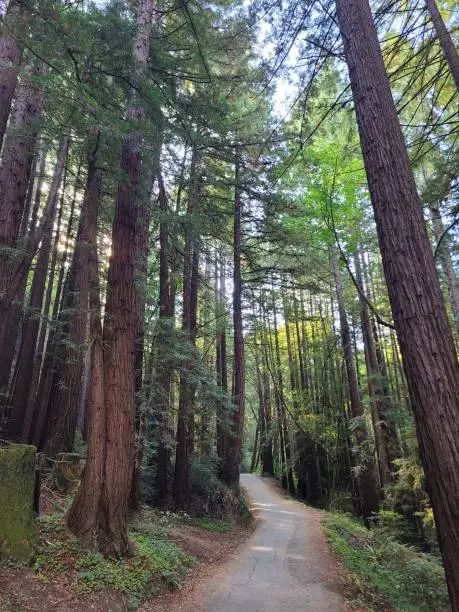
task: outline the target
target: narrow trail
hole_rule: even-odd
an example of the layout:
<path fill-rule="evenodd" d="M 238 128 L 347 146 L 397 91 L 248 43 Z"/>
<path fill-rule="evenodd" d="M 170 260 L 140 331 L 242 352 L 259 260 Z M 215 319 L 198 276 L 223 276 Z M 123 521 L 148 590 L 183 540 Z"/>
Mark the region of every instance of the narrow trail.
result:
<path fill-rule="evenodd" d="M 272 483 L 254 475 L 242 475 L 241 482 L 249 494 L 253 513 L 258 517 L 260 524 L 248 541 L 234 552 L 231 559 L 219 567 L 212 577 L 199 586 L 195 594 L 169 609 L 190 612 L 315 612 L 331 611 L 336 612 L 347 609 L 338 578 L 339 570 L 327 544 L 320 525 L 322 513 L 284 497 Z"/>

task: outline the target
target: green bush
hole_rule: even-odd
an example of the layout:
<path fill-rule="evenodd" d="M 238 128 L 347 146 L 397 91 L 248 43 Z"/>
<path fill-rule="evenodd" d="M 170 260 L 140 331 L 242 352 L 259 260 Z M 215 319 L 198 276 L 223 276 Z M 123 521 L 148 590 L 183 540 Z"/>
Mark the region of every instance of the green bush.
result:
<path fill-rule="evenodd" d="M 209 516 L 219 519 L 235 518 L 241 516 L 241 496 L 240 491 L 231 489 L 224 484 L 218 477 L 218 466 L 215 460 L 207 456 L 193 457 L 190 460 L 190 481 L 191 499 L 188 508 L 189 512 L 194 516 Z"/>
<path fill-rule="evenodd" d="M 76 592 L 87 594 L 107 589 L 112 589 L 126 594 L 131 602 L 139 602 L 161 591 L 164 586 L 171 588 L 180 587 L 194 559 L 186 554 L 176 543 L 167 539 L 167 528 L 164 524 L 153 528 L 154 521 L 138 521 L 131 526 L 133 530 L 129 535 L 135 546 L 135 551 L 132 557 L 125 559 L 106 558 L 99 553 L 85 549 L 80 543 L 68 530 L 61 516 L 50 516 L 39 519 L 39 545 L 34 564 L 34 568 L 42 582 L 51 582 L 57 574 L 70 572 L 75 576 L 74 581 Z"/>

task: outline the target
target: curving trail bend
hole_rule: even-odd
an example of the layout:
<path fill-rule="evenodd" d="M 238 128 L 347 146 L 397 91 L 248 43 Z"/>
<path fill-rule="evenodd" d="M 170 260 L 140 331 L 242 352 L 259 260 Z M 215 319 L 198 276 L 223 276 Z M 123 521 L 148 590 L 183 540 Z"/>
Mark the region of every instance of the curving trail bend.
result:
<path fill-rule="evenodd" d="M 320 527 L 321 512 L 284 497 L 269 481 L 254 475 L 242 475 L 241 483 L 249 494 L 252 510 L 258 516 L 260 523 L 252 536 L 244 546 L 236 550 L 229 562 L 222 565 L 217 572 L 203 587 L 198 601 L 182 608 L 199 612 L 338 612 L 346 610 L 345 600 L 341 592 L 337 574 L 338 569 Z"/>

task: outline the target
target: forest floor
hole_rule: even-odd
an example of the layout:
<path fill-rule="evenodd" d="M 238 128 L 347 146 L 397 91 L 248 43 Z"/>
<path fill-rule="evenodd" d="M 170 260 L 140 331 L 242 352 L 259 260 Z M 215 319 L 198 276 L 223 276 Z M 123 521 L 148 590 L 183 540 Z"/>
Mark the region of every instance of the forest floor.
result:
<path fill-rule="evenodd" d="M 136 554 L 132 559 L 121 561 L 103 559 L 99 554 L 85 551 L 65 528 L 62 512 L 42 517 L 39 522 L 38 549 L 32 566 L 0 566 L 0 612 L 126 612 L 139 609 L 145 600 L 159 601 L 161 606 L 147 609 L 161 609 L 168 596 L 164 598 L 160 594 L 178 592 L 181 597 L 181 589 L 184 584 L 193 583 L 229 556 L 232 550 L 248 538 L 253 530 L 253 522 L 242 524 L 204 518 L 193 519 L 184 514 L 145 510 L 132 522 L 130 536 L 136 546 Z"/>
<path fill-rule="evenodd" d="M 0 567 L 0 612 L 125 612 L 136 610 L 143 612 L 293 612 L 305 611 L 438 612 L 448 610 L 448 600 L 441 563 L 437 557 L 419 552 L 378 529 L 368 530 L 350 515 L 317 510 L 287 497 L 276 480 L 253 475 L 243 475 L 241 479 L 250 499 L 250 509 L 255 520 L 241 523 L 212 519 L 207 517 L 193 518 L 184 513 L 163 512 L 144 508 L 130 524 L 130 536 L 135 544 L 136 554 L 129 560 L 107 560 L 97 553 L 84 550 L 68 531 L 63 520 L 65 507 L 39 519 L 37 552 L 32 567 Z"/>

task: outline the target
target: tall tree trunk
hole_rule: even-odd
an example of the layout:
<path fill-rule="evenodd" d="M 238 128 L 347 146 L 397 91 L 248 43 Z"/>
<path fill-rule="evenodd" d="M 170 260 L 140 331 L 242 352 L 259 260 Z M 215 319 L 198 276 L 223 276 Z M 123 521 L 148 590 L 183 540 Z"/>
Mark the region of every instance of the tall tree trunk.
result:
<path fill-rule="evenodd" d="M 240 177 L 240 162 L 239 151 L 235 151 L 235 180 L 234 203 L 233 246 L 233 327 L 234 331 L 233 350 L 233 364 L 232 397 L 235 408 L 232 414 L 231 423 L 231 431 L 226 431 L 224 439 L 224 451 L 221 469 L 222 479 L 230 486 L 236 487 L 239 483 L 245 404 L 245 375 L 244 346 L 242 308 L 242 283 L 241 258 L 242 208 Z"/>
<path fill-rule="evenodd" d="M 273 285 L 273 324 L 275 352 L 275 362 L 278 375 L 278 387 L 277 392 L 280 420 L 280 428 L 283 432 L 283 436 L 285 457 L 285 463 L 288 489 L 291 495 L 295 496 L 296 493 L 293 475 L 293 467 L 291 445 L 285 406 L 285 401 L 281 359 L 278 329 L 276 299 Z"/>
<path fill-rule="evenodd" d="M 196 143 L 193 148 L 190 170 L 190 179 L 187 210 L 187 225 L 185 229 L 185 240 L 183 264 L 183 293 L 182 316 L 182 328 L 185 340 L 188 344 L 187 353 L 187 360 L 185 367 L 180 376 L 180 390 L 176 442 L 176 452 L 175 471 L 173 495 L 176 506 L 183 506 L 189 493 L 189 458 L 193 445 L 191 441 L 194 435 L 194 408 L 195 384 L 192 380 L 194 367 L 196 334 L 197 296 L 199 249 L 197 238 L 194 234 L 196 229 L 193 225 L 194 217 L 200 191 L 198 168 L 200 162 Z"/>
<path fill-rule="evenodd" d="M 89 251 L 88 266 L 89 288 L 90 326 L 90 371 L 89 396 L 88 403 L 89 421 L 88 444 L 84 476 L 67 516 L 67 524 L 74 533 L 78 533 L 81 539 L 86 542 L 93 542 L 94 532 L 99 514 L 105 511 L 102 497 L 99 493 L 103 488 L 103 481 L 105 469 L 104 461 L 106 454 L 106 416 L 104 394 L 104 372 L 103 339 L 97 243 L 97 227 L 98 209 L 95 205 L 90 210 L 91 217 L 88 221 L 89 228 L 88 237 Z"/>
<path fill-rule="evenodd" d="M 346 312 L 337 252 L 333 248 L 332 259 L 332 264 L 340 322 L 340 331 L 346 370 L 349 393 L 351 414 L 354 423 L 352 428 L 357 442 L 358 452 L 356 457 L 357 469 L 357 479 L 360 501 L 360 509 L 363 516 L 368 517 L 379 509 L 379 494 L 374 463 L 373 451 L 368 448 L 369 437 L 365 420 L 364 408 L 361 400 L 352 350 L 350 330 Z"/>
<path fill-rule="evenodd" d="M 33 366 L 34 370 L 33 377 L 29 393 L 26 414 L 27 426 L 30 417 L 30 431 L 28 435 L 29 442 L 35 446 L 40 447 L 43 432 L 45 426 L 50 393 L 58 355 L 57 347 L 63 346 L 60 340 L 64 331 L 66 292 L 66 264 L 71 248 L 76 202 L 80 180 L 81 164 L 79 164 L 75 179 L 74 187 L 71 201 L 65 242 L 55 292 L 51 317 L 48 316 L 47 326 L 40 329 L 41 338 L 39 338 Z M 50 299 L 52 295 L 48 295 L 46 301 Z M 47 292 L 52 287 L 48 286 Z"/>
<path fill-rule="evenodd" d="M 379 473 L 381 487 L 391 484 L 393 467 L 390 460 L 389 445 L 389 432 L 386 417 L 386 408 L 382 386 L 382 374 L 380 370 L 369 312 L 368 305 L 363 296 L 364 287 L 359 256 L 358 253 L 355 257 L 356 278 L 361 290 L 359 294 L 360 311 L 367 375 L 367 381 L 372 414 L 378 460 Z"/>
<path fill-rule="evenodd" d="M 34 378 L 34 361 L 38 346 L 39 331 L 46 328 L 46 317 L 49 304 L 45 299 L 45 307 L 42 309 L 47 281 L 46 298 L 50 293 L 53 281 L 64 201 L 63 196 L 61 199 L 57 222 L 56 234 L 54 240 L 53 254 L 51 265 L 48 266 L 52 243 L 53 228 L 58 198 L 58 193 L 54 193 L 54 208 L 51 212 L 46 225 L 44 236 L 39 252 L 33 278 L 27 314 L 23 326 L 23 331 L 21 345 L 15 371 L 11 399 L 11 422 L 9 428 L 9 437 L 14 440 L 27 442 L 30 429 L 30 411 L 27 415 L 28 400 Z M 63 186 L 64 192 L 66 179 L 64 175 Z"/>
<path fill-rule="evenodd" d="M 451 36 L 444 22 L 435 0 L 425 0 L 427 8 L 437 36 L 448 64 L 449 69 L 454 80 L 456 87 L 459 92 L 459 55 Z"/>
<path fill-rule="evenodd" d="M 49 404 L 46 434 L 43 449 L 47 456 L 54 458 L 59 452 L 72 452 L 76 428 L 78 399 L 83 372 L 86 349 L 86 338 L 89 309 L 89 285 L 88 270 L 89 248 L 89 223 L 92 218 L 91 209 L 99 206 L 101 183 L 101 172 L 97 165 L 97 150 L 99 146 L 99 136 L 97 136 L 88 160 L 87 182 L 81 210 L 78 233 L 70 271 L 70 293 L 68 332 L 65 338 L 63 356 L 55 376 Z"/>
<path fill-rule="evenodd" d="M 262 474 L 274 476 L 273 454 L 272 449 L 271 414 L 270 399 L 269 376 L 269 372 L 264 371 L 262 361 L 262 355 L 260 356 L 264 349 L 263 345 L 259 346 L 255 333 L 254 338 L 255 343 L 254 354 L 257 382 L 257 389 L 259 400 L 260 445 L 260 457 L 262 470 Z M 255 298 L 252 303 L 254 320 L 256 319 Z"/>
<path fill-rule="evenodd" d="M 445 309 L 414 178 L 391 92 L 368 0 L 337 0 L 337 13 L 343 39 L 345 56 L 348 65 L 366 171 L 375 217 L 385 276 L 398 337 L 420 444 L 421 455 L 429 486 L 453 609 L 459 609 L 459 516 L 459 421 L 459 369 L 452 335 Z"/>
<path fill-rule="evenodd" d="M 19 283 L 17 295 L 12 294 L 11 289 L 17 261 L 22 258 L 27 236 L 20 237 L 21 220 L 24 215 L 27 199 L 27 190 L 31 182 L 32 166 L 36 143 L 37 120 L 41 114 L 43 102 L 41 91 L 29 80 L 36 75 L 37 70 L 32 69 L 29 74 L 24 75 L 18 89 L 13 109 L 11 114 L 9 131 L 5 140 L 0 165 L 0 192 L 2 196 L 0 200 L 0 345 L 2 349 L 0 355 L 0 387 L 5 386 L 8 381 L 17 337 L 19 305 L 11 306 L 12 299 L 22 298 L 25 285 L 26 273 L 22 274 L 24 282 Z"/>
<path fill-rule="evenodd" d="M 216 339 L 216 363 L 217 385 L 222 392 L 226 394 L 228 390 L 227 355 L 226 344 L 226 306 L 225 283 L 225 262 L 224 255 L 222 252 L 218 259 L 216 254 L 215 271 L 215 293 Z M 224 423 L 227 417 L 227 403 L 225 398 L 218 402 L 216 418 L 217 456 L 221 462 L 224 455 Z"/>
<path fill-rule="evenodd" d="M 171 388 L 173 373 L 173 346 L 174 314 L 175 306 L 172 302 L 169 268 L 169 229 L 167 196 L 161 169 L 159 167 L 157 175 L 159 194 L 159 204 L 161 213 L 160 226 L 159 314 L 155 338 L 155 380 L 154 393 L 155 399 L 151 406 L 154 411 L 154 424 L 156 431 L 157 448 L 155 497 L 158 502 L 165 500 L 169 493 L 170 450 L 172 437 L 171 428 Z"/>
<path fill-rule="evenodd" d="M 80 494 L 75 500 L 69 514 L 68 523 L 74 533 L 105 554 L 123 557 L 130 552 L 127 530 L 127 515 L 133 467 L 133 442 L 135 391 L 134 351 L 137 325 L 135 303 L 135 255 L 137 220 L 137 199 L 140 186 L 142 134 L 140 130 L 133 128 L 123 142 L 112 232 L 112 254 L 109 265 L 103 339 L 103 382 L 100 372 L 92 372 L 92 379 L 96 378 L 103 387 L 103 403 L 100 394 L 93 408 L 92 421 L 91 427 L 103 435 L 102 441 L 92 432 L 88 444 L 88 461 L 81 488 L 86 492 L 92 482 L 103 483 L 91 492 L 93 499 L 89 500 Z M 155 6 L 152 0 L 140 0 L 137 4 L 137 31 L 133 47 L 133 56 L 136 67 L 135 77 L 140 87 L 142 75 L 148 61 L 152 20 Z M 127 116 L 131 123 L 139 123 L 145 114 L 137 98 L 137 93 L 133 89 Z"/>
<path fill-rule="evenodd" d="M 136 305 L 137 327 L 135 343 L 135 408 L 134 461 L 130 499 L 130 508 L 134 510 L 138 509 L 140 500 L 141 470 L 144 452 L 144 413 L 145 403 L 142 391 L 143 381 L 145 341 L 145 311 L 147 292 L 148 275 L 149 235 L 152 210 L 152 193 L 158 169 L 162 143 L 162 126 L 158 131 L 159 137 L 151 144 L 153 151 L 151 156 L 143 159 L 142 168 L 142 186 L 138 204 L 136 239 L 136 276 L 135 280 L 136 294 Z"/>
<path fill-rule="evenodd" d="M 16 86 L 19 71 L 23 53 L 23 45 L 22 40 L 25 35 L 29 18 L 29 13 L 22 0 L 10 0 L 3 22 L 0 32 L 0 149 L 3 142 L 12 101 Z"/>

